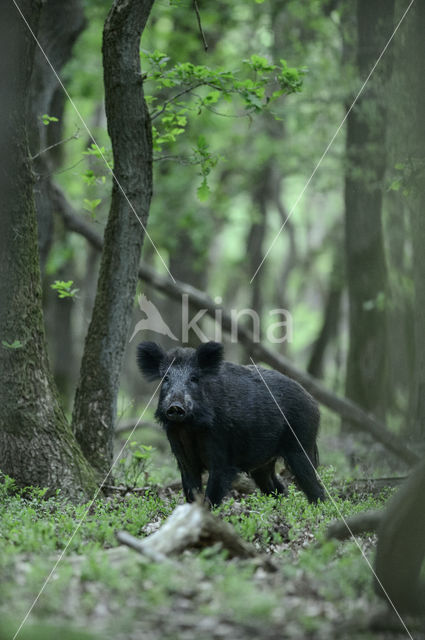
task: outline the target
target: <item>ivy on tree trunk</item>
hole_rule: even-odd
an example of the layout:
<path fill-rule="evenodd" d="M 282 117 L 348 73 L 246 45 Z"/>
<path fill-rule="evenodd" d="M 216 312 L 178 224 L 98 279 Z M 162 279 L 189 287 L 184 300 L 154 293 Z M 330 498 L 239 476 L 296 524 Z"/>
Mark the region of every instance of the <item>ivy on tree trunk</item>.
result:
<path fill-rule="evenodd" d="M 146 24 L 154 0 L 115 0 L 106 20 L 103 35 L 103 56 L 106 114 L 114 161 L 114 175 L 111 206 L 106 230 L 96 297 L 91 322 L 88 330 L 73 413 L 73 429 L 86 457 L 97 470 L 103 474 L 109 470 L 113 451 L 113 436 L 118 388 L 123 356 L 129 331 L 138 275 L 138 267 L 144 235 L 144 230 L 138 218 L 146 225 L 152 192 L 152 134 L 149 113 L 144 98 L 139 49 L 141 35 Z"/>

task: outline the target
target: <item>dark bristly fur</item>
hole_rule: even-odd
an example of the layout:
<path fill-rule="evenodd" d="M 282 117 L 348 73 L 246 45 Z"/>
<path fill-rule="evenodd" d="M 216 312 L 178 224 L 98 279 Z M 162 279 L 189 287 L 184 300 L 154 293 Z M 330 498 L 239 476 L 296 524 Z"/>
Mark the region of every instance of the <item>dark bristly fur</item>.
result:
<path fill-rule="evenodd" d="M 153 342 L 142 342 L 138 348 L 138 364 L 144 376 L 150 380 L 163 378 L 156 416 L 164 428 L 181 472 L 184 493 L 187 501 L 193 501 L 195 492 L 202 492 L 202 473 L 205 469 L 210 472 L 205 495 L 211 504 L 219 504 L 228 491 L 236 474 L 242 471 L 248 472 L 264 493 L 287 493 L 275 472 L 275 463 L 278 457 L 282 457 L 295 476 L 299 485 L 311 502 L 325 499 L 324 491 L 314 472 L 319 460 L 316 442 L 320 418 L 317 403 L 298 383 L 275 371 L 260 368 L 261 374 L 279 406 L 280 411 L 255 367 L 239 365 L 223 361 L 223 346 L 215 342 L 204 343 L 198 349 L 176 348 L 166 353 Z"/>

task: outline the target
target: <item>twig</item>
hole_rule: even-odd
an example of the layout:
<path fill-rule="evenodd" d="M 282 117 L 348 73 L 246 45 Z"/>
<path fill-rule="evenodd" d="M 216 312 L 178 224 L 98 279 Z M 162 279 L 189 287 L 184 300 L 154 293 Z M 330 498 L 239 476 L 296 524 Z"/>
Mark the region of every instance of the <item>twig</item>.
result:
<path fill-rule="evenodd" d="M 50 177 L 54 175 L 57 175 L 70 171 L 83 162 L 84 162 L 85 158 L 80 158 L 77 162 L 70 166 L 66 167 L 63 169 L 47 174 L 43 176 L 45 178 Z"/>
<path fill-rule="evenodd" d="M 203 30 L 202 24 L 198 5 L 197 0 L 193 0 L 193 4 L 196 15 L 199 29 L 202 39 L 205 51 L 209 50 L 208 49 L 208 44 L 206 40 L 205 34 Z"/>
<path fill-rule="evenodd" d="M 183 95 L 189 93 L 199 87 L 205 84 L 203 81 L 198 83 L 190 86 L 173 96 L 164 102 L 162 108 L 157 111 L 150 116 L 152 122 L 153 121 L 162 114 L 165 110 L 168 104 L 172 102 Z"/>
<path fill-rule="evenodd" d="M 192 164 L 187 160 L 185 160 L 184 156 L 182 156 L 174 154 L 167 154 L 169 155 L 157 156 L 153 157 L 152 162 L 157 162 L 165 160 L 175 160 L 182 164 L 186 164 L 187 165 Z"/>
<path fill-rule="evenodd" d="M 48 151 L 56 147 L 66 143 L 74 139 L 78 139 L 79 137 L 79 129 L 77 129 L 77 131 L 72 135 L 65 139 L 59 141 L 38 152 L 38 153 L 33 156 L 29 157 L 32 161 Z"/>
<path fill-rule="evenodd" d="M 122 485 L 122 486 L 109 485 L 103 484 L 102 489 L 107 491 L 114 492 L 119 493 L 117 492 L 124 493 L 146 493 L 147 490 L 148 492 L 148 487 L 130 487 Z"/>
<path fill-rule="evenodd" d="M 114 432 L 115 437 L 116 436 L 130 430 L 143 429 L 141 428 L 151 427 L 155 428 L 155 423 L 146 421 L 138 422 L 137 418 L 126 420 L 116 425 Z"/>

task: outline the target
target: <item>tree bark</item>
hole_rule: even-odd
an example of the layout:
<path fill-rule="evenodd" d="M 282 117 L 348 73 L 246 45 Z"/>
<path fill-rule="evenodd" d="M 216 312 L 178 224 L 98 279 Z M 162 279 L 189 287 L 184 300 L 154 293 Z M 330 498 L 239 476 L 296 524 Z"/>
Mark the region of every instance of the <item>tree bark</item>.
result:
<path fill-rule="evenodd" d="M 421 568 L 425 555 L 425 462 L 421 462 L 398 493 L 392 499 L 382 517 L 378 531 L 378 542 L 375 563 L 375 571 L 382 585 L 398 612 L 425 613 L 425 582 L 420 578 Z M 377 593 L 383 598 L 387 598 L 380 585 L 376 582 Z"/>
<path fill-rule="evenodd" d="M 273 157 L 269 162 L 262 167 L 258 174 L 254 179 L 254 184 L 251 191 L 251 195 L 255 218 L 252 222 L 248 233 L 246 253 L 248 259 L 249 273 L 254 274 L 258 266 L 261 262 L 264 256 L 263 246 L 267 228 L 267 224 L 268 206 L 273 185 L 272 182 L 274 176 L 272 172 L 274 159 Z M 263 275 L 266 274 L 266 265 L 258 272 L 251 286 L 251 309 L 255 311 L 261 319 L 264 305 L 263 294 L 264 294 Z"/>
<path fill-rule="evenodd" d="M 385 425 L 376 418 L 351 401 L 337 395 L 323 386 L 321 382 L 296 367 L 285 357 L 254 341 L 250 332 L 238 322 L 237 334 L 241 343 L 246 346 L 249 354 L 302 384 L 317 400 L 338 414 L 350 424 L 354 430 L 367 433 L 380 443 L 396 457 L 402 460 L 409 465 L 415 464 L 419 460 L 418 455 L 409 449 L 402 439 L 388 431 Z M 222 312 L 222 325 L 224 331 L 230 331 L 232 327 L 232 317 L 221 305 L 217 304 L 205 293 L 185 283 L 174 282 L 170 279 L 159 274 L 148 265 L 142 262 L 138 272 L 140 280 L 148 283 L 171 298 L 181 301 L 183 294 L 187 294 L 191 307 L 198 310 L 205 309 L 207 314 L 214 318 L 218 309 Z M 58 210 L 62 216 L 68 229 L 84 236 L 97 250 L 102 250 L 103 242 L 101 237 L 84 219 L 76 216 L 60 189 L 56 187 L 56 197 L 58 205 Z"/>
<path fill-rule="evenodd" d="M 10 2 L 0 5 L 0 166 L 0 340 L 0 470 L 13 478 L 21 486 L 35 485 L 48 488 L 52 492 L 59 488 L 64 495 L 73 499 L 87 499 L 95 489 L 93 473 L 78 447 L 59 404 L 47 357 L 41 305 L 41 284 L 37 242 L 37 231 L 33 192 L 33 176 L 30 165 L 26 124 L 27 118 L 29 87 L 35 48 L 35 42 L 14 4 Z M 22 0 L 18 5 L 36 34 L 41 4 L 35 0 Z"/>
<path fill-rule="evenodd" d="M 425 43 L 422 30 L 425 26 L 425 7 L 423 3 L 415 3 L 407 20 L 407 36 L 404 42 L 407 50 L 400 60 L 402 65 L 405 60 L 406 68 L 401 67 L 401 72 L 406 74 L 406 93 L 399 98 L 402 100 L 400 114 L 410 125 L 410 134 L 407 138 L 408 143 L 406 151 L 411 174 L 407 184 L 408 194 L 407 198 L 410 214 L 413 255 L 414 311 L 414 371 L 410 407 L 410 432 L 413 438 L 425 446 L 425 253 L 424 249 L 425 237 L 425 124 L 424 120 L 425 104 Z"/>
<path fill-rule="evenodd" d="M 345 186 L 346 267 L 349 302 L 349 348 L 346 378 L 346 395 L 364 408 L 381 418 L 385 417 L 387 394 L 387 367 L 386 306 L 388 297 L 387 276 L 382 226 L 382 196 L 383 180 L 386 164 L 386 132 L 387 110 L 383 91 L 392 71 L 392 51 L 390 47 L 386 52 L 348 118 L 346 143 L 347 167 Z M 357 68 L 361 79 L 366 78 L 386 44 L 393 30 L 394 0 L 357 0 Z"/>
<path fill-rule="evenodd" d="M 103 54 L 106 112 L 114 159 L 114 175 L 111 206 L 106 230 L 95 304 L 86 340 L 73 414 L 73 429 L 86 457 L 99 472 L 104 473 L 109 470 L 113 451 L 113 433 L 119 380 L 136 288 L 138 265 L 145 231 L 137 217 L 146 226 L 152 191 L 152 142 L 150 118 L 144 98 L 139 50 L 141 37 L 154 0 L 115 0 L 106 20 L 103 35 Z"/>
<path fill-rule="evenodd" d="M 84 15 L 80 0 L 48 0 L 43 4 L 37 36 L 41 46 L 58 75 L 70 57 L 75 41 L 85 26 Z M 31 77 L 30 100 L 31 119 L 29 123 L 29 140 L 30 152 L 33 157 L 48 147 L 55 133 L 59 135 L 63 129 L 61 122 L 53 122 L 46 126 L 40 118 L 44 114 L 57 117 L 61 115 L 61 102 L 57 103 L 60 111 L 55 110 L 53 106 L 56 91 L 59 85 L 56 77 L 41 50 L 37 47 L 35 51 L 33 72 Z M 38 225 L 38 236 L 42 271 L 51 245 L 53 230 L 53 216 L 50 193 L 50 175 L 54 169 L 50 158 L 58 157 L 47 152 L 35 157 L 34 168 L 36 176 L 34 191 Z"/>
<path fill-rule="evenodd" d="M 61 164 L 63 145 L 59 145 L 45 152 L 49 146 L 57 144 L 64 136 L 63 116 L 66 96 L 57 79 L 40 48 L 36 47 L 30 86 L 30 99 L 29 140 L 30 152 L 34 159 L 33 167 L 35 174 L 34 194 L 37 217 L 38 239 L 41 268 L 43 277 L 51 245 L 64 232 L 54 228 L 52 197 L 51 176 Z M 44 319 L 53 376 L 59 392 L 62 405 L 68 410 L 74 397 L 76 371 L 75 342 L 72 338 L 71 326 L 74 307 L 72 300 L 66 299 L 61 300 L 48 286 L 55 279 L 67 279 L 72 266 L 68 261 L 62 268 L 64 273 L 52 274 L 42 282 Z M 75 42 L 85 27 L 85 20 L 81 0 L 47 0 L 43 5 L 37 37 L 43 50 L 57 73 L 61 75 L 62 70 L 70 58 Z M 41 118 L 44 113 L 58 118 L 58 122 L 51 122 L 46 127 Z"/>

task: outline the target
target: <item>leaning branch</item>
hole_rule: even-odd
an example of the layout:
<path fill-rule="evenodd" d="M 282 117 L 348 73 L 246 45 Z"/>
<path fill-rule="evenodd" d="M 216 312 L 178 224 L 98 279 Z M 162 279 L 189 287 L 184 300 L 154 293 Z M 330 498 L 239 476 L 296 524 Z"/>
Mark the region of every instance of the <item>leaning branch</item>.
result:
<path fill-rule="evenodd" d="M 77 128 L 76 132 L 70 136 L 46 147 L 34 155 L 30 157 L 31 161 L 33 161 L 37 158 L 41 156 L 43 154 L 61 145 L 65 144 L 70 141 L 79 138 L 79 129 Z"/>
<path fill-rule="evenodd" d="M 297 381 L 321 403 L 350 423 L 355 430 L 369 434 L 395 456 L 409 465 L 415 464 L 419 459 L 417 455 L 407 447 L 402 439 L 388 431 L 386 425 L 350 400 L 339 396 L 328 389 L 320 382 L 309 374 L 298 369 L 286 358 L 262 344 L 255 342 L 252 335 L 239 321 L 237 327 L 237 336 L 254 360 L 261 361 Z M 184 282 L 174 282 L 170 279 L 157 273 L 153 268 L 142 262 L 139 267 L 138 273 L 139 279 L 149 284 L 169 297 L 180 300 L 185 293 L 193 309 L 203 310 L 214 319 L 218 311 L 221 315 L 223 329 L 228 332 L 235 331 L 235 319 L 221 305 L 217 304 L 205 293 Z M 89 223 L 76 213 L 66 199 L 59 187 L 55 186 L 54 195 L 56 209 L 62 217 L 67 228 L 83 236 L 98 250 L 102 249 L 103 241 L 100 235 L 93 229 Z"/>
<path fill-rule="evenodd" d="M 375 533 L 382 519 L 382 512 L 374 510 L 364 512 L 342 521 L 337 521 L 329 525 L 327 529 L 326 536 L 329 539 L 345 540 L 355 536 L 367 533 Z"/>

